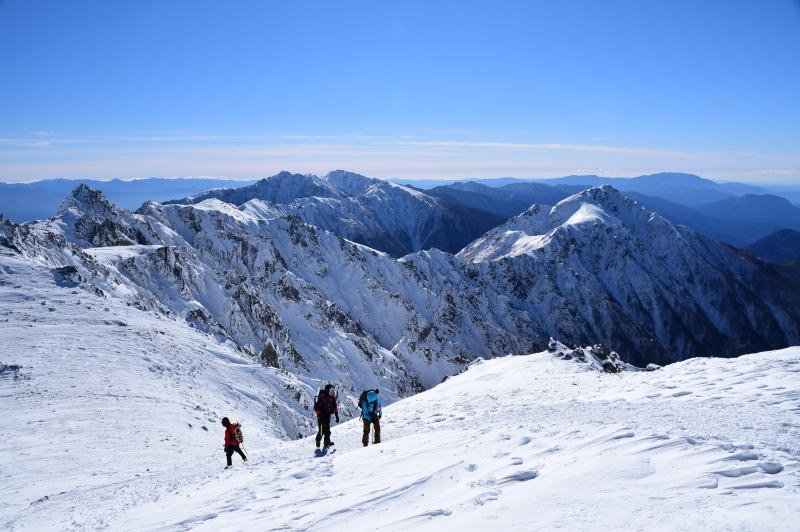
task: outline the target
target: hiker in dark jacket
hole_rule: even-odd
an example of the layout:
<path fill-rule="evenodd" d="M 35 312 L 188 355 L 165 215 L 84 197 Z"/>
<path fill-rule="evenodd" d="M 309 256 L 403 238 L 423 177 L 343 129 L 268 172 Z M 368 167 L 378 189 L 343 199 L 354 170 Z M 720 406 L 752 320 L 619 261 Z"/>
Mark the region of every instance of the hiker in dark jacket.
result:
<path fill-rule="evenodd" d="M 366 447 L 369 441 L 370 427 L 374 425 L 374 438 L 373 443 L 377 444 L 381 442 L 380 429 L 380 419 L 382 416 L 382 404 L 378 395 L 379 389 L 366 390 L 361 394 L 359 406 L 362 412 L 361 416 L 363 421 L 363 429 L 362 444 Z"/>
<path fill-rule="evenodd" d="M 226 428 L 224 436 L 224 450 L 226 454 L 227 462 L 226 469 L 232 466 L 232 456 L 234 452 L 237 452 L 241 457 L 244 462 L 249 461 L 240 447 L 239 441 L 236 435 L 236 431 L 238 427 L 238 424 L 230 422 L 229 418 L 223 417 L 220 423 Z"/>
<path fill-rule="evenodd" d="M 335 415 L 336 422 L 339 422 L 338 408 L 333 384 L 327 384 L 324 389 L 320 391 L 314 405 L 314 409 L 317 416 L 318 426 L 318 431 L 316 437 L 316 447 L 320 448 L 320 443 L 324 436 L 324 447 L 334 446 L 334 442 L 330 438 L 330 418 L 332 414 Z"/>

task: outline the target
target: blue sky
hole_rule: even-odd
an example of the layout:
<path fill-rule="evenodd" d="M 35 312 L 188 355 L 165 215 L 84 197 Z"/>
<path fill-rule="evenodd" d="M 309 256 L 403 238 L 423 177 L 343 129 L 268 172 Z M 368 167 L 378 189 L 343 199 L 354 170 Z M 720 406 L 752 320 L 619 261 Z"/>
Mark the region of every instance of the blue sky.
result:
<path fill-rule="evenodd" d="M 120 178 L 206 176 L 258 178 L 283 170 L 322 173 L 338 167 L 384 178 L 554 177 L 578 172 L 623 177 L 661 171 L 686 171 L 721 180 L 800 183 L 800 2 L 793 0 L 737 1 L 469 1 L 228 1 L 74 1 L 0 0 L 0 181 L 27 181 L 46 178 Z"/>

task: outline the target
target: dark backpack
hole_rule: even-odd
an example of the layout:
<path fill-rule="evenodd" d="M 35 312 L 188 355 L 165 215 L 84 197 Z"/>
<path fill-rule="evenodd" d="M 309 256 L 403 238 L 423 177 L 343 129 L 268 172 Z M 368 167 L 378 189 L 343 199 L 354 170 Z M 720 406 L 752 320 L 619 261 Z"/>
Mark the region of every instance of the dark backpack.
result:
<path fill-rule="evenodd" d="M 325 411 L 329 413 L 333 413 L 332 408 L 335 408 L 337 395 L 334 387 L 333 389 L 333 393 L 327 392 L 323 389 L 318 391 L 313 407 L 315 411 Z"/>

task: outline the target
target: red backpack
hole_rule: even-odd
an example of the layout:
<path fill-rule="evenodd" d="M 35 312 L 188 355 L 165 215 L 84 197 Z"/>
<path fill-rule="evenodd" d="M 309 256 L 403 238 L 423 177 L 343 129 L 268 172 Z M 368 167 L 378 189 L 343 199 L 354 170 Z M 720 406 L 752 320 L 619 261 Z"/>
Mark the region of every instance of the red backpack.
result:
<path fill-rule="evenodd" d="M 243 435 L 241 429 L 241 423 L 235 423 L 237 424 L 232 424 L 231 426 L 233 430 L 233 435 L 235 440 L 237 444 L 239 444 L 243 443 Z"/>

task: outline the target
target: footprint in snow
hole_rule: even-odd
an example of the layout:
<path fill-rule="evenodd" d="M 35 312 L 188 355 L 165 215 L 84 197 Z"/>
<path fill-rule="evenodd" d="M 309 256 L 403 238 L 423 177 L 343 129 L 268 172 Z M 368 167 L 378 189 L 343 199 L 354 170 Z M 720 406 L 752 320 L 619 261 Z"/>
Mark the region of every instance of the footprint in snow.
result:
<path fill-rule="evenodd" d="M 758 460 L 760 456 L 756 453 L 751 451 L 743 452 L 733 454 L 730 456 L 720 459 L 723 461 L 729 461 L 736 460 L 743 461 Z"/>
<path fill-rule="evenodd" d="M 181 525 L 185 526 L 210 520 L 218 517 L 218 513 L 210 513 L 205 515 L 188 519 L 177 523 L 177 525 Z"/>
<path fill-rule="evenodd" d="M 619 434 L 611 437 L 610 439 L 612 440 L 616 440 L 634 437 L 636 433 L 632 432 L 627 432 L 625 433 Z"/>
<path fill-rule="evenodd" d="M 773 462 L 763 462 L 758 464 L 758 466 L 764 473 L 772 475 L 782 472 L 784 468 L 781 464 Z"/>
<path fill-rule="evenodd" d="M 715 489 L 718 487 L 719 483 L 718 479 L 715 477 L 711 478 L 709 478 L 697 486 L 698 488 L 705 489 Z"/>
<path fill-rule="evenodd" d="M 503 477 L 496 482 L 502 484 L 514 482 L 522 482 L 531 480 L 537 478 L 539 474 L 537 470 L 522 470 L 507 476 Z"/>
<path fill-rule="evenodd" d="M 499 495 L 502 493 L 501 490 L 494 490 L 479 494 L 473 499 L 476 505 L 482 506 L 491 501 L 497 500 Z"/>
<path fill-rule="evenodd" d="M 731 478 L 737 478 L 754 473 L 759 471 L 759 467 L 753 466 L 748 466 L 750 467 L 737 468 L 726 470 L 719 471 L 715 471 L 712 473 L 719 475 Z"/>

